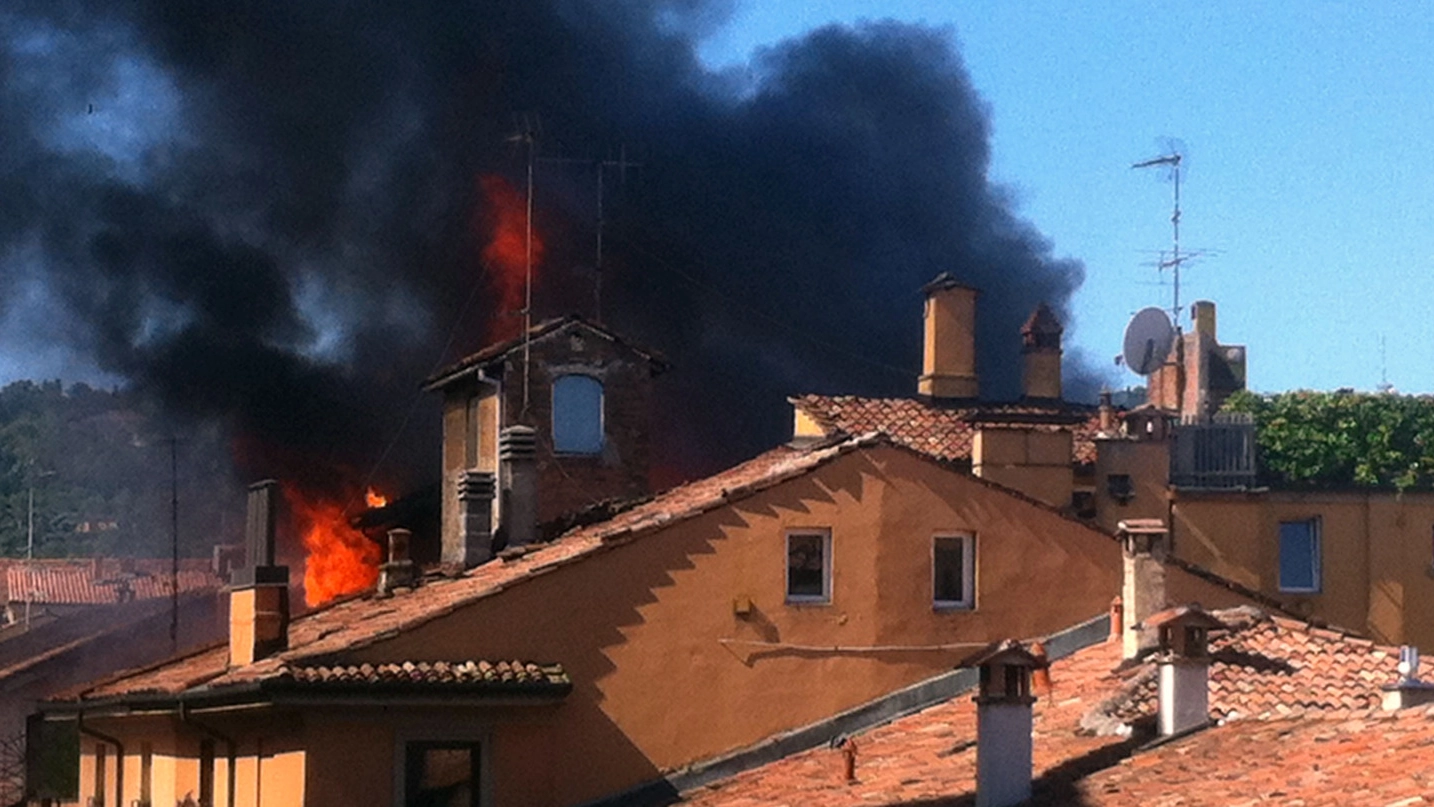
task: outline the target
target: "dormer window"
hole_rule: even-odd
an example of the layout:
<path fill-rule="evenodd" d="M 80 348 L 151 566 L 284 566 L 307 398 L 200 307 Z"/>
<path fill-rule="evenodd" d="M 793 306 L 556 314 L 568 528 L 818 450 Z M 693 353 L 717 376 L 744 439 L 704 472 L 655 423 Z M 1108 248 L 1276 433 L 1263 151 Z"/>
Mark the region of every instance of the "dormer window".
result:
<path fill-rule="evenodd" d="M 603 448 L 603 384 L 592 376 L 578 374 L 561 375 L 554 381 L 552 391 L 552 430 L 554 450 L 560 454 L 599 454 Z"/>

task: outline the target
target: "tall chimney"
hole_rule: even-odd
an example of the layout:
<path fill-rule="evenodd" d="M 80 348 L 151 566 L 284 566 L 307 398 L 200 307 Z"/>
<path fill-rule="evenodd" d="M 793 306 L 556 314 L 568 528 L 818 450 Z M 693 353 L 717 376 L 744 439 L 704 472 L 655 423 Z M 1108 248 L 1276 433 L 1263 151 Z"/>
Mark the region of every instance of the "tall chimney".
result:
<path fill-rule="evenodd" d="M 977 705 L 977 750 L 976 807 L 1007 807 L 1030 799 L 1032 783 L 1032 705 L 1035 699 L 1031 693 L 1031 675 L 1045 664 L 1015 641 L 1006 640 L 981 652 L 962 663 L 963 667 L 976 666 L 979 671 L 978 695 L 973 699 Z"/>
<path fill-rule="evenodd" d="M 980 395 L 976 365 L 975 322 L 977 290 L 961 284 L 948 273 L 943 273 L 921 289 L 926 295 L 924 314 L 924 348 L 923 373 L 918 380 L 918 393 L 933 398 L 975 398 Z"/>
<path fill-rule="evenodd" d="M 499 459 L 502 494 L 500 513 L 500 527 L 507 547 L 523 546 L 535 542 L 537 533 L 538 489 L 536 458 L 536 432 L 532 427 L 517 425 L 503 429 L 499 438 Z"/>
<path fill-rule="evenodd" d="M 1118 533 L 1123 549 L 1123 587 L 1121 596 L 1124 610 L 1123 658 L 1129 659 L 1137 657 L 1143 649 L 1153 647 L 1155 643 L 1154 632 L 1143 626 L 1143 621 L 1167 607 L 1164 563 L 1169 551 L 1168 531 L 1161 519 L 1131 519 L 1118 522 Z"/>
<path fill-rule="evenodd" d="M 1216 306 L 1214 302 L 1206 300 L 1201 300 L 1194 303 L 1191 308 L 1191 315 L 1195 332 L 1208 336 L 1212 340 L 1217 339 L 1216 328 Z"/>
<path fill-rule="evenodd" d="M 1023 351 L 1023 397 L 1029 399 L 1060 400 L 1062 395 L 1061 376 L 1061 341 L 1063 328 L 1048 306 L 1042 301 L 1021 328 Z"/>
<path fill-rule="evenodd" d="M 493 557 L 493 502 L 495 494 L 494 473 L 470 469 L 460 473 L 456 480 L 456 493 L 458 516 L 457 529 L 444 534 L 440 560 L 445 564 L 468 568 L 481 564 Z"/>
<path fill-rule="evenodd" d="M 1208 636 L 1210 631 L 1226 628 L 1224 624 L 1196 604 L 1161 611 L 1145 621 L 1143 627 L 1156 633 L 1158 645 L 1158 731 L 1161 736 L 1172 736 L 1208 725 L 1210 721 L 1208 700 L 1210 659 L 1208 651 Z"/>
<path fill-rule="evenodd" d="M 245 666 L 287 648 L 289 617 L 288 567 L 275 565 L 276 481 L 266 480 L 251 485 L 248 492 L 246 530 L 246 565 L 234 573 L 230 591 L 230 666 Z"/>

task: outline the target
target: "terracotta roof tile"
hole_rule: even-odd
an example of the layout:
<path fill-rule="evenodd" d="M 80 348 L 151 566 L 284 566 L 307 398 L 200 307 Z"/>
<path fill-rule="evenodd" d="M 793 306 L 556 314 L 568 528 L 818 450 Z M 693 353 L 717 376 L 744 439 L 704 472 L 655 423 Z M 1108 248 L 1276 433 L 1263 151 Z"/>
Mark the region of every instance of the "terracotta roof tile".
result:
<path fill-rule="evenodd" d="M 81 605 L 110 604 L 123 601 L 121 592 L 128 590 L 134 600 L 169 597 L 170 589 L 170 559 L 137 559 L 133 560 L 98 559 L 85 561 L 63 560 L 9 561 L 4 563 L 5 582 L 9 600 L 13 602 L 31 601 L 35 603 Z M 220 588 L 225 582 L 211 571 L 208 561 L 203 559 L 184 559 L 181 564 L 177 582 L 181 593 Z"/>
<path fill-rule="evenodd" d="M 1434 791 L 1434 709 L 1416 708 L 1396 713 L 1376 711 L 1380 686 L 1396 679 L 1397 650 L 1345 635 L 1267 616 L 1251 608 L 1215 612 L 1234 629 L 1217 641 L 1211 688 L 1212 713 L 1226 717 L 1224 725 L 1149 747 L 1125 733 L 1094 734 L 1090 719 L 1124 704 L 1139 703 L 1138 718 L 1153 693 L 1153 665 L 1148 663 L 1118 674 L 1119 643 L 1097 644 L 1051 664 L 1052 691 L 1033 706 L 1035 803 L 1120 807 L 1157 804 L 1220 805 L 1273 801 L 1282 804 L 1359 805 L 1420 804 Z M 969 693 L 857 735 L 857 783 L 844 782 L 841 753 L 824 747 L 799 753 L 684 794 L 684 803 L 704 807 L 774 804 L 844 807 L 848 805 L 968 804 L 975 787 L 975 709 Z"/>
<path fill-rule="evenodd" d="M 803 395 L 789 400 L 792 404 L 815 420 L 828 435 L 882 433 L 901 445 L 949 461 L 970 460 L 976 426 L 971 419 L 978 418 L 985 424 L 1000 425 L 1002 416 L 1027 427 L 1042 430 L 1072 429 L 1073 434 L 1072 460 L 1081 465 L 1095 462 L 1095 436 L 1099 429 L 1098 413 L 1094 407 L 1070 403 L 1059 407 L 1016 404 L 982 404 L 974 406 L 947 406 L 916 398 L 871 398 L 856 396 Z M 1073 415 L 1085 417 L 1075 425 L 1029 423 L 1042 417 L 1066 419 Z"/>
<path fill-rule="evenodd" d="M 436 661 L 349 665 L 289 665 L 282 676 L 299 684 L 315 686 L 390 685 L 421 686 L 537 687 L 569 685 L 569 679 L 560 665 L 540 665 L 532 662 L 510 661 L 489 662 L 468 660 L 458 662 Z"/>

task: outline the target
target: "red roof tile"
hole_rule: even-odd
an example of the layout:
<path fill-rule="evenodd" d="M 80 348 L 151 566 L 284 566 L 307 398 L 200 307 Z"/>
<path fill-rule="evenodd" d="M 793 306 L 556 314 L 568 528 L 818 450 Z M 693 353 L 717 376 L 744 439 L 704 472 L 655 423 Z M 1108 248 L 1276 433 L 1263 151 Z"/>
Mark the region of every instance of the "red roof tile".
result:
<path fill-rule="evenodd" d="M 1424 797 L 1434 786 L 1434 710 L 1413 709 L 1398 713 L 1373 711 L 1382 685 L 1396 680 L 1397 649 L 1245 609 L 1215 612 L 1232 630 L 1218 642 L 1211 677 L 1211 712 L 1227 720 L 1221 726 L 1148 748 L 1125 733 L 1093 733 L 1090 720 L 1135 702 L 1143 715 L 1153 693 L 1141 679 L 1151 676 L 1149 663 L 1118 675 L 1119 643 L 1109 642 L 1090 647 L 1051 664 L 1052 692 L 1033 706 L 1035 803 L 1125 806 L 1158 804 L 1225 805 L 1272 799 L 1278 803 L 1384 805 Z M 823 748 L 796 754 L 685 794 L 684 803 L 712 807 L 766 804 L 838 805 L 965 804 L 975 789 L 975 707 L 967 694 L 857 735 L 857 783 L 843 781 L 841 752 Z"/>
<path fill-rule="evenodd" d="M 868 398 L 856 396 L 803 395 L 789 400 L 792 404 L 815 420 L 828 436 L 880 433 L 909 448 L 947 461 L 970 460 L 976 426 L 972 419 L 979 419 L 983 424 L 1000 425 L 1003 417 L 1027 427 L 1047 431 L 1070 428 L 1073 433 L 1072 460 L 1081 465 L 1095 462 L 1095 436 L 1099 429 L 1099 418 L 1095 407 L 1067 403 L 1059 407 L 1016 404 L 981 404 L 973 406 L 947 406 L 918 398 Z M 1045 417 L 1066 422 L 1073 416 L 1084 418 L 1075 424 L 1033 422 Z"/>
<path fill-rule="evenodd" d="M 110 604 L 123 601 L 122 592 L 131 591 L 129 599 L 140 600 L 167 597 L 171 594 L 169 559 L 95 559 L 82 561 L 62 560 L 8 561 L 4 563 L 6 589 L 11 602 L 29 601 L 44 604 Z M 211 571 L 209 561 L 202 559 L 183 559 L 178 576 L 180 593 L 220 588 L 225 582 Z"/>

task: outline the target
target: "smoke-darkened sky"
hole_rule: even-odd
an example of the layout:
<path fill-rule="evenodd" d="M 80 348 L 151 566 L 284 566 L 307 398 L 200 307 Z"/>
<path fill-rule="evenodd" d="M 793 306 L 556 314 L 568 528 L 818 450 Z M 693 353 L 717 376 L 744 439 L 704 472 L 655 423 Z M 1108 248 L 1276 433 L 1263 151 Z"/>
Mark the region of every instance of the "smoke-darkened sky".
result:
<path fill-rule="evenodd" d="M 969 81 L 951 33 L 891 22 L 821 29 L 762 52 L 744 71 L 709 73 L 693 53 L 727 9 L 719 2 L 656 0 L 620 3 L 572 0 L 287 2 L 96 0 L 16 0 L 0 8 L 0 328 L 8 363 L 85 368 L 153 393 L 180 413 L 224 420 L 236 430 L 241 473 L 258 474 L 333 463 L 365 472 L 392 443 L 383 475 L 410 485 L 437 474 L 434 405 L 415 401 L 420 379 L 505 326 L 481 258 L 486 235 L 480 176 L 504 175 L 521 188 L 527 152 L 508 138 L 526 125 L 538 131 L 535 224 L 545 243 L 536 314 L 592 313 L 597 161 L 627 158 L 639 167 L 606 171 L 603 317 L 611 326 L 665 353 L 677 368 L 660 382 L 666 407 L 658 442 L 682 471 L 707 471 L 782 440 L 791 418 L 784 397 L 805 391 L 910 394 L 920 365 L 920 285 L 944 270 L 983 290 L 978 324 L 983 391 L 999 398 L 1018 394 L 1018 324 L 1042 300 L 1062 314 L 1084 271 L 1078 262 L 1061 258 L 988 179 L 988 111 Z M 1070 373 L 1076 395 L 1091 392 L 1086 372 Z"/>

